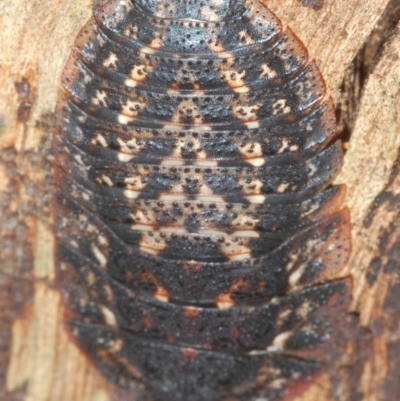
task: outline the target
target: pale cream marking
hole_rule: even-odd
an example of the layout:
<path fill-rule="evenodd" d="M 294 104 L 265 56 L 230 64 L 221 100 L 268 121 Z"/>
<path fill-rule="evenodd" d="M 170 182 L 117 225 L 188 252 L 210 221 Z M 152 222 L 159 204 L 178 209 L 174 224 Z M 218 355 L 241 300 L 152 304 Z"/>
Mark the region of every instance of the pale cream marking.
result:
<path fill-rule="evenodd" d="M 118 160 L 122 162 L 128 162 L 134 158 L 134 156 L 130 155 L 125 153 L 119 152 L 117 155 Z"/>
<path fill-rule="evenodd" d="M 135 65 L 132 69 L 130 73 L 130 77 L 135 81 L 140 82 L 144 81 L 147 76 L 148 72 L 153 70 L 153 68 L 142 64 L 143 65 Z"/>
<path fill-rule="evenodd" d="M 281 113 L 285 114 L 290 113 L 291 109 L 288 105 L 287 107 L 287 99 L 280 99 L 274 103 L 272 107 L 273 111 L 273 115 L 277 115 L 277 114 Z"/>
<path fill-rule="evenodd" d="M 309 301 L 307 301 L 303 303 L 296 309 L 296 313 L 303 317 L 304 318 L 306 318 L 313 309 L 312 303 Z"/>
<path fill-rule="evenodd" d="M 221 55 L 230 54 L 232 54 L 224 51 L 225 50 L 222 43 L 217 39 L 213 39 L 211 43 L 208 43 L 208 47 L 211 51 L 212 52 L 216 53 L 217 57 L 222 58 L 228 58 L 226 57 Z"/>
<path fill-rule="evenodd" d="M 182 201 L 187 200 L 187 196 L 186 195 L 172 194 L 164 194 L 166 193 L 162 194 L 161 195 L 159 198 L 160 201 Z"/>
<path fill-rule="evenodd" d="M 154 49 L 147 47 L 145 48 L 143 48 L 139 51 L 142 53 L 151 55 L 155 54 L 156 51 Z"/>
<path fill-rule="evenodd" d="M 193 100 L 189 99 L 188 100 L 184 100 L 180 102 L 174 114 L 172 115 L 171 120 L 174 123 L 178 123 L 180 122 L 182 117 L 187 116 L 185 117 L 190 117 L 194 124 L 200 124 L 203 122 L 203 118 L 199 109 L 197 105 Z M 188 110 L 192 110 L 189 113 Z M 180 113 L 182 110 L 183 114 Z"/>
<path fill-rule="evenodd" d="M 157 255 L 160 253 L 160 250 L 156 250 L 145 246 L 140 243 L 139 248 L 142 251 L 156 256 Z"/>
<path fill-rule="evenodd" d="M 86 230 L 87 232 L 92 233 L 96 233 L 98 232 L 98 228 L 95 226 L 91 224 L 88 224 Z"/>
<path fill-rule="evenodd" d="M 117 65 L 118 59 L 117 55 L 111 52 L 106 60 L 103 61 L 103 66 L 107 68 L 111 67 L 116 68 L 117 68 Z"/>
<path fill-rule="evenodd" d="M 86 215 L 82 214 L 80 214 L 79 217 L 79 222 L 82 223 L 87 222 L 88 218 Z M 88 231 L 90 232 L 90 228 Z"/>
<path fill-rule="evenodd" d="M 159 232 L 151 230 L 146 231 L 141 231 L 142 235 L 142 238 L 140 242 L 139 247 L 143 252 L 151 253 L 156 255 L 165 249 L 167 245 L 165 238 L 161 237 Z"/>
<path fill-rule="evenodd" d="M 235 303 L 234 302 L 231 297 L 230 294 L 221 294 L 219 295 L 218 295 L 215 301 L 216 304 L 219 309 L 228 309 L 233 307 Z"/>
<path fill-rule="evenodd" d="M 237 87 L 233 88 L 233 91 L 236 93 L 247 93 L 251 90 L 250 89 L 249 87 L 244 85 L 245 86 L 240 87 Z"/>
<path fill-rule="evenodd" d="M 138 27 L 137 25 L 132 25 L 134 26 L 131 26 L 124 31 L 124 35 L 128 37 L 130 37 L 134 39 L 137 39 Z"/>
<path fill-rule="evenodd" d="M 92 286 L 95 282 L 96 284 L 96 275 L 91 271 L 89 271 L 87 276 L 87 280 L 90 286 Z"/>
<path fill-rule="evenodd" d="M 265 63 L 261 65 L 261 71 L 260 78 L 266 77 L 271 78 L 271 79 L 276 77 L 278 75 L 276 71 L 271 68 L 266 64 Z"/>
<path fill-rule="evenodd" d="M 92 98 L 92 104 L 106 108 L 107 107 L 106 98 L 107 100 L 107 95 L 105 91 L 101 91 L 97 90 L 96 93 L 96 97 L 94 98 Z"/>
<path fill-rule="evenodd" d="M 131 118 L 131 122 L 133 120 L 146 105 L 146 103 L 144 102 L 135 101 L 127 100 L 127 104 L 121 104 L 122 110 L 122 115 L 126 116 Z"/>
<path fill-rule="evenodd" d="M 102 147 L 107 148 L 108 146 L 106 139 L 101 134 L 97 134 L 96 138 L 94 140 L 95 144 L 97 143 L 101 145 Z"/>
<path fill-rule="evenodd" d="M 315 204 L 306 211 L 302 211 L 302 216 L 308 216 L 316 211 L 320 208 L 320 204 L 318 203 L 316 204 Z"/>
<path fill-rule="evenodd" d="M 296 151 L 300 148 L 299 147 L 298 145 L 294 145 L 290 146 L 289 150 L 292 152 Z"/>
<path fill-rule="evenodd" d="M 84 135 L 82 129 L 79 127 L 78 126 L 75 130 L 75 135 L 78 141 L 83 141 L 85 136 L 87 135 Z"/>
<path fill-rule="evenodd" d="M 241 153 L 245 156 L 249 158 L 245 161 L 251 163 L 250 159 L 261 158 L 262 158 L 263 154 L 262 147 L 260 143 L 254 142 L 248 142 L 243 146 L 239 146 L 238 148 L 240 152 Z"/>
<path fill-rule="evenodd" d="M 140 191 L 145 188 L 146 184 L 146 183 L 143 182 L 140 177 L 136 177 L 135 176 L 131 177 L 127 177 L 123 180 L 126 185 L 127 190 Z"/>
<path fill-rule="evenodd" d="M 266 196 L 264 195 L 253 195 L 249 196 L 243 197 L 251 203 L 256 204 L 261 204 L 265 202 Z"/>
<path fill-rule="evenodd" d="M 189 306 L 185 306 L 184 309 L 184 313 L 185 317 L 190 318 L 196 318 L 199 316 L 200 312 L 200 311 L 197 307 Z"/>
<path fill-rule="evenodd" d="M 82 197 L 85 201 L 89 201 L 90 200 L 90 196 L 85 192 L 82 192 Z"/>
<path fill-rule="evenodd" d="M 198 160 L 193 163 L 193 164 L 197 166 L 208 167 L 216 167 L 218 166 L 218 162 L 215 160 Z"/>
<path fill-rule="evenodd" d="M 318 169 L 317 168 L 314 164 L 310 162 L 311 163 L 307 163 L 307 167 L 310 169 L 309 176 L 310 177 L 311 177 L 316 173 Z"/>
<path fill-rule="evenodd" d="M 167 94 L 170 95 L 180 95 L 182 92 L 178 90 L 174 89 L 167 89 Z"/>
<path fill-rule="evenodd" d="M 221 203 L 225 203 L 225 201 L 223 197 L 218 195 L 202 195 L 200 194 L 196 196 L 196 200 L 198 200 L 204 202 L 210 202 Z"/>
<path fill-rule="evenodd" d="M 107 260 L 105 256 L 100 250 L 93 242 L 91 245 L 92 252 L 99 263 L 99 266 L 104 269 L 107 265 Z"/>
<path fill-rule="evenodd" d="M 270 351 L 266 350 L 252 350 L 246 353 L 245 354 L 245 355 L 254 356 L 264 355 L 270 353 Z M 268 401 L 263 399 L 262 399 L 259 401 Z M 256 401 L 258 401 L 257 399 Z"/>
<path fill-rule="evenodd" d="M 228 84 L 231 88 L 244 87 L 244 79 L 246 75 L 246 71 L 243 69 L 240 73 L 236 70 L 232 68 L 228 65 L 222 65 L 221 67 L 221 71 L 225 77 L 226 80 Z"/>
<path fill-rule="evenodd" d="M 266 161 L 264 158 L 260 157 L 261 158 L 247 159 L 246 158 L 246 162 L 254 166 L 255 167 L 260 167 L 264 165 Z"/>
<path fill-rule="evenodd" d="M 165 124 L 162 128 L 163 130 L 170 131 L 178 131 L 182 129 L 182 126 L 177 124 Z"/>
<path fill-rule="evenodd" d="M 286 309 L 279 313 L 277 321 L 277 327 L 281 326 L 284 322 L 287 317 L 292 313 L 292 310 L 290 309 Z"/>
<path fill-rule="evenodd" d="M 238 230 L 233 233 L 232 236 L 241 237 L 255 238 L 259 238 L 260 237 L 259 233 L 253 230 Z"/>
<path fill-rule="evenodd" d="M 107 325 L 112 327 L 114 328 L 118 328 L 117 320 L 115 314 L 108 308 L 103 305 L 99 305 L 99 307 L 102 313 L 104 318 Z"/>
<path fill-rule="evenodd" d="M 108 246 L 109 244 L 109 242 L 106 236 L 101 234 L 99 234 L 98 237 L 98 241 L 101 246 Z"/>
<path fill-rule="evenodd" d="M 169 156 L 170 159 L 174 160 L 178 160 L 182 158 L 182 149 L 189 146 L 188 142 L 191 142 L 191 147 L 194 153 L 195 159 L 196 160 L 207 160 L 207 154 L 204 149 L 201 148 L 201 144 L 200 139 L 196 138 L 188 138 L 186 137 L 185 139 L 181 138 L 178 139 L 177 145 Z M 200 152 L 197 150 L 201 149 L 201 151 Z M 181 163 L 184 164 L 184 162 Z"/>
<path fill-rule="evenodd" d="M 302 82 L 297 82 L 296 87 L 295 93 L 302 101 L 306 100 L 307 96 L 307 92 L 308 94 L 310 87 L 311 89 L 311 82 L 306 82 L 306 84 L 305 84 Z"/>
<path fill-rule="evenodd" d="M 238 214 L 238 215 L 233 221 L 232 219 L 231 226 L 234 227 L 245 227 L 254 228 L 254 227 L 260 220 L 261 219 L 250 217 L 251 216 L 246 216 L 242 214 Z"/>
<path fill-rule="evenodd" d="M 160 49 L 162 47 L 163 43 L 162 37 L 160 32 L 154 32 L 155 38 L 150 42 L 149 47 L 156 49 Z"/>
<path fill-rule="evenodd" d="M 106 40 L 101 34 L 97 33 L 96 35 L 96 39 L 98 40 L 100 47 L 103 47 L 106 42 Z"/>
<path fill-rule="evenodd" d="M 169 159 L 163 159 L 161 163 L 162 166 L 180 166 L 184 165 L 184 161 L 183 160 Z"/>
<path fill-rule="evenodd" d="M 126 86 L 134 88 L 135 87 L 138 85 L 138 82 L 131 79 L 126 79 L 124 82 L 124 83 Z"/>
<path fill-rule="evenodd" d="M 142 237 L 140 242 L 139 247 L 143 252 L 147 252 L 153 254 L 157 254 L 164 250 L 167 246 L 166 238 L 166 234 L 160 232 L 155 230 L 153 226 L 148 226 L 149 228 L 145 227 L 142 225 L 137 224 L 136 227 L 140 228 L 141 234 L 142 232 Z"/>
<path fill-rule="evenodd" d="M 184 139 L 180 138 L 179 143 L 182 146 L 177 146 L 174 150 L 171 156 L 179 159 L 182 155 L 182 148 L 188 147 L 189 146 L 189 142 L 191 142 L 191 147 L 194 153 L 195 159 L 198 161 L 204 161 L 208 162 L 207 158 L 207 154 L 203 148 L 202 149 L 201 140 L 198 138 L 191 138 L 187 137 Z M 210 161 L 210 163 L 212 162 L 214 161 Z M 195 164 L 198 162 L 194 162 Z M 200 151 L 198 150 L 201 149 Z"/>
<path fill-rule="evenodd" d="M 110 187 L 113 187 L 114 185 L 111 179 L 109 179 L 111 178 L 107 176 L 103 174 L 102 174 L 99 181 L 101 184 L 105 184 Z"/>
<path fill-rule="evenodd" d="M 283 138 L 282 140 L 282 144 L 280 148 L 277 153 L 280 154 L 282 153 L 288 148 L 289 144 L 289 140 L 287 138 Z"/>
<path fill-rule="evenodd" d="M 228 235 L 225 232 L 211 229 L 199 229 L 198 232 L 199 234 L 204 235 L 209 235 L 222 236 L 226 237 Z"/>
<path fill-rule="evenodd" d="M 169 302 L 170 296 L 167 290 L 162 287 L 157 287 L 153 294 L 155 298 L 162 302 Z"/>
<path fill-rule="evenodd" d="M 119 114 L 118 117 L 118 122 L 123 125 L 127 125 L 130 122 L 134 120 L 134 118 L 131 118 L 126 116 L 122 114 Z"/>
<path fill-rule="evenodd" d="M 251 257 L 251 251 L 241 254 L 238 254 L 230 256 L 229 257 L 230 261 L 236 261 L 248 259 Z"/>
<path fill-rule="evenodd" d="M 189 82 L 193 85 L 194 89 L 194 91 L 190 90 L 190 96 L 192 97 L 198 95 L 204 94 L 205 92 L 201 90 L 201 86 L 198 82 L 198 79 L 194 73 L 190 69 L 185 71 L 185 74 L 183 71 L 184 68 L 181 67 L 177 73 L 176 82 L 172 84 L 172 90 L 177 88 L 179 84 L 183 82 L 183 80 L 189 79 Z"/>
<path fill-rule="evenodd" d="M 114 341 L 110 341 L 108 345 L 108 349 L 110 352 L 115 354 L 120 352 L 123 348 L 123 341 L 120 339 L 118 339 Z"/>
<path fill-rule="evenodd" d="M 79 304 L 82 308 L 86 306 L 87 305 L 89 301 L 87 297 L 82 297 L 84 296 L 80 297 L 79 302 Z"/>
<path fill-rule="evenodd" d="M 238 184 L 242 186 L 242 189 L 245 194 L 247 194 L 250 189 L 251 192 L 249 193 L 257 193 L 261 192 L 263 185 L 264 185 L 262 181 L 258 179 L 253 180 L 249 183 L 248 184 L 244 178 L 242 178 L 238 180 Z"/>
<path fill-rule="evenodd" d="M 253 121 L 251 122 L 246 122 L 245 125 L 246 125 L 248 129 L 256 129 L 260 127 L 260 125 L 258 121 Z"/>
<path fill-rule="evenodd" d="M 112 301 L 113 297 L 113 293 L 110 286 L 107 284 L 103 286 L 103 290 L 105 291 L 106 297 L 106 298 L 109 302 Z"/>
<path fill-rule="evenodd" d="M 155 13 L 157 15 L 161 15 L 167 18 L 171 16 L 169 13 L 167 14 L 164 12 L 168 10 L 171 10 L 173 15 L 174 14 L 177 12 L 177 5 L 173 3 L 168 4 L 168 8 L 165 8 L 165 2 L 161 1 L 158 1 L 156 2 L 157 6 Z"/>
<path fill-rule="evenodd" d="M 193 128 L 196 129 L 198 131 L 210 131 L 214 128 L 212 126 L 208 125 L 202 125 L 198 126 L 197 128 L 197 126 Z"/>
<path fill-rule="evenodd" d="M 154 230 L 154 225 L 136 224 L 132 226 L 133 231 L 134 230 L 143 231 L 157 233 L 165 233 L 181 235 L 187 234 L 188 232 L 185 228 L 171 227 L 162 227 L 158 230 Z"/>
<path fill-rule="evenodd" d="M 284 193 L 287 188 L 288 188 L 290 184 L 288 183 L 282 183 L 278 186 L 277 191 L 279 193 Z"/>
<path fill-rule="evenodd" d="M 272 343 L 272 345 L 267 348 L 268 351 L 273 352 L 281 351 L 284 349 L 286 341 L 293 335 L 292 331 L 287 331 L 277 335 L 274 339 Z"/>
<path fill-rule="evenodd" d="M 141 192 L 139 191 L 124 190 L 123 193 L 126 198 L 131 199 L 135 199 L 139 197 L 137 196 L 139 196 Z"/>
<path fill-rule="evenodd" d="M 200 12 L 201 18 L 201 19 L 206 20 L 213 21 L 218 20 L 219 16 L 217 7 L 213 7 L 206 5 L 204 5 L 204 6 L 200 8 L 201 14 Z"/>
<path fill-rule="evenodd" d="M 302 264 L 299 269 L 298 269 L 289 276 L 289 283 L 291 287 L 295 287 L 305 272 L 306 266 L 305 264 Z"/>
<path fill-rule="evenodd" d="M 247 246 L 251 237 L 236 237 L 234 235 L 225 237 L 225 241 L 219 243 L 219 247 L 226 257 L 228 257 L 230 261 L 235 261 L 247 259 L 251 258 L 251 249 Z"/>
<path fill-rule="evenodd" d="M 78 248 L 79 246 L 79 245 L 75 240 L 71 240 L 73 241 L 70 241 L 70 243 L 74 248 Z"/>
<path fill-rule="evenodd" d="M 185 228 L 171 227 L 161 227 L 159 231 L 163 233 L 165 233 L 181 235 L 187 234 L 188 232 Z"/>
<path fill-rule="evenodd" d="M 290 262 L 287 263 L 285 267 L 287 273 L 290 273 L 293 268 L 299 257 L 299 251 L 297 251 L 297 252 L 290 255 Z"/>
<path fill-rule="evenodd" d="M 86 114 L 82 116 L 77 117 L 79 118 L 78 119 L 81 123 L 85 123 L 87 119 L 88 116 Z"/>
<path fill-rule="evenodd" d="M 145 147 L 145 143 L 143 143 L 140 145 L 137 144 L 137 140 L 133 140 L 133 139 L 130 140 L 125 142 L 120 138 L 118 136 L 117 141 L 120 146 L 122 152 L 125 153 L 132 154 L 133 152 L 136 153 Z"/>
<path fill-rule="evenodd" d="M 136 221 L 142 222 L 146 222 L 150 223 L 154 217 L 152 213 L 151 215 L 146 211 L 147 214 L 144 214 L 143 211 L 139 210 L 134 214 L 132 213 L 129 214 L 131 218 L 135 220 Z"/>
<path fill-rule="evenodd" d="M 229 52 L 218 52 L 220 53 L 216 54 L 217 57 L 223 59 L 234 58 L 233 53 Z"/>
<path fill-rule="evenodd" d="M 86 72 L 84 72 L 83 75 L 83 81 L 85 84 L 89 84 L 91 81 L 92 83 L 93 77 Z"/>
<path fill-rule="evenodd" d="M 87 167 L 84 162 L 83 163 L 82 156 L 80 155 L 75 155 L 74 158 L 78 163 L 79 164 L 83 167 L 85 168 Z"/>
<path fill-rule="evenodd" d="M 257 119 L 257 112 L 260 107 L 260 104 L 256 104 L 248 106 L 238 105 L 232 105 L 232 109 L 234 116 L 240 120 L 247 120 L 251 119 L 253 120 Z"/>
<path fill-rule="evenodd" d="M 272 381 L 268 383 L 268 387 L 270 388 L 277 389 L 282 389 L 287 383 L 287 379 L 283 378 L 277 378 L 279 379 L 272 380 Z"/>
<path fill-rule="evenodd" d="M 254 39 L 244 30 L 243 30 L 238 33 L 238 34 L 240 42 L 245 44 L 246 45 L 250 45 L 255 43 Z M 244 43 L 242 40 L 244 37 Z"/>

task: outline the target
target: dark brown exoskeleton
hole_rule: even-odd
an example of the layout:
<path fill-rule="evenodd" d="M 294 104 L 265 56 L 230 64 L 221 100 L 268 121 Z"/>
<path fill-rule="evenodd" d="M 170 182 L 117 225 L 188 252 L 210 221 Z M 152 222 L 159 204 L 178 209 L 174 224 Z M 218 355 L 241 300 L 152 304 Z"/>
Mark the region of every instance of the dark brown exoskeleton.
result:
<path fill-rule="evenodd" d="M 340 277 L 350 253 L 350 227 L 348 211 L 342 208 L 344 187 L 331 185 L 342 164 L 342 144 L 336 137 L 334 105 L 326 95 L 324 80 L 314 62 L 309 62 L 306 49 L 290 29 L 283 30 L 280 22 L 259 0 L 111 0 L 81 29 L 62 77 L 53 145 L 54 209 L 58 279 L 66 310 L 65 319 L 74 339 L 105 377 L 123 387 L 144 384 L 144 399 L 160 401 L 229 401 L 272 400 L 287 397 L 292 387 L 302 386 L 318 374 L 349 303 L 350 283 Z"/>

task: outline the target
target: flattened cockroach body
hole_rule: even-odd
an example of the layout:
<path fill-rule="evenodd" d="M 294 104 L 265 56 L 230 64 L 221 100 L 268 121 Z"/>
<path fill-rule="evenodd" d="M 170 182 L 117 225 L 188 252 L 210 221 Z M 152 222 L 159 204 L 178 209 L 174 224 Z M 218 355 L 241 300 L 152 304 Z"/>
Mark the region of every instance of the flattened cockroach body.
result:
<path fill-rule="evenodd" d="M 342 208 L 344 186 L 331 186 L 342 165 L 342 143 L 337 140 L 334 107 L 326 92 L 324 81 L 314 62 L 309 62 L 306 49 L 290 29 L 283 30 L 280 21 L 258 0 L 209 0 L 204 2 L 172 0 L 110 0 L 80 32 L 64 72 L 57 107 L 53 146 L 54 210 L 58 280 L 66 309 L 65 319 L 77 343 L 108 379 L 126 388 L 138 383 L 145 384 L 143 399 L 159 401 L 243 401 L 285 398 L 289 384 L 303 383 L 318 374 L 339 322 L 343 320 L 351 289 L 348 280 L 338 280 L 350 253 L 350 225 L 348 211 Z"/>

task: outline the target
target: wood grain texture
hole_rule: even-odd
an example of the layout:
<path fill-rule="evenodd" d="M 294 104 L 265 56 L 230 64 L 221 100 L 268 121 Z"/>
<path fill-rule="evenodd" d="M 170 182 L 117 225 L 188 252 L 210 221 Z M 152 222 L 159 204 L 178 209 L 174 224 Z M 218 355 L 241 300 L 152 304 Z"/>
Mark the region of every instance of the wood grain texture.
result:
<path fill-rule="evenodd" d="M 400 398 L 400 389 L 393 369 L 400 363 L 400 311 L 398 305 L 400 290 L 399 274 L 400 270 L 400 82 L 400 25 L 398 25 L 367 82 L 362 96 L 358 115 L 350 142 L 344 169 L 340 178 L 348 184 L 347 204 L 352 211 L 353 231 L 353 251 L 348 267 L 354 278 L 354 294 L 353 310 L 360 315 L 359 325 L 363 330 L 370 352 L 361 353 L 363 370 L 360 383 L 360 391 L 364 398 L 370 400 L 394 400 Z"/>
<path fill-rule="evenodd" d="M 339 95 L 339 89 L 346 68 L 362 46 L 371 31 L 388 4 L 388 0 L 367 1 L 325 0 L 321 8 L 316 10 L 312 7 L 304 6 L 307 1 L 291 0 L 262 0 L 268 7 L 278 15 L 280 19 L 289 25 L 307 47 L 311 57 L 315 59 L 324 77 L 329 91 L 336 101 Z"/>
<path fill-rule="evenodd" d="M 0 399 L 10 401 L 19 400 L 42 401 L 108 401 L 113 398 L 111 390 L 70 341 L 60 320 L 59 294 L 53 290 L 52 238 L 48 204 L 49 185 L 47 153 L 60 74 L 78 30 L 91 17 L 90 1 L 47 0 L 43 1 L 4 0 L 0 5 L 0 24 L 3 28 L 0 51 L 0 215 L 3 223 L 0 229 Z M 400 398 L 396 377 L 400 360 L 399 315 L 396 304 L 399 295 L 400 239 L 400 188 L 399 169 L 400 128 L 399 59 L 400 35 L 398 29 L 385 49 L 366 86 L 340 180 L 348 184 L 348 202 L 354 223 L 353 238 L 353 257 L 348 269 L 354 276 L 354 299 L 348 333 L 348 352 L 344 357 L 340 369 L 333 368 L 321 377 L 318 383 L 301 396 L 292 395 L 295 401 L 321 401 L 335 399 L 346 401 L 394 400 Z M 337 99 L 344 73 L 382 13 L 389 0 L 327 0 L 320 2 L 289 0 L 270 0 L 267 4 L 283 22 L 289 25 L 305 44 L 323 72 L 333 96 Z M 124 394 L 118 394 L 113 399 L 124 400 Z"/>

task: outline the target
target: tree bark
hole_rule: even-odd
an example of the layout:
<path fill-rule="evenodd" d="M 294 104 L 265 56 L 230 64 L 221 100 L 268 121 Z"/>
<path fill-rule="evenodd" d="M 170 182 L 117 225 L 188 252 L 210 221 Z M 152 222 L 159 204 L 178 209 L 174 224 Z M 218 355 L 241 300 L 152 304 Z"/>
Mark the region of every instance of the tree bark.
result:
<path fill-rule="evenodd" d="M 373 29 L 386 21 L 388 16 L 397 16 L 399 0 L 391 1 L 389 10 L 381 20 L 390 0 L 262 0 L 274 13 L 300 37 L 321 69 L 331 94 L 340 107 L 339 114 L 344 128 L 351 128 L 343 171 L 337 181 L 347 185 L 347 205 L 351 211 L 353 226 L 353 251 L 346 273 L 353 276 L 353 301 L 345 324 L 347 351 L 338 365 L 332 366 L 304 393 L 294 401 L 391 401 L 400 399 L 400 385 L 397 379 L 400 363 L 400 309 L 396 306 L 400 293 L 400 25 L 389 31 Z M 63 325 L 59 292 L 54 287 L 53 245 L 49 199 L 51 181 L 49 175 L 52 118 L 61 72 L 77 33 L 90 17 L 93 4 L 88 0 L 3 0 L 0 5 L 0 25 L 3 29 L 0 47 L 0 358 L 0 399 L 7 401 L 110 401 L 119 397 L 115 389 L 108 385 L 71 341 Z M 349 67 L 357 53 L 368 67 L 368 79 L 349 72 Z M 363 45 L 369 37 L 370 50 Z"/>

